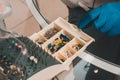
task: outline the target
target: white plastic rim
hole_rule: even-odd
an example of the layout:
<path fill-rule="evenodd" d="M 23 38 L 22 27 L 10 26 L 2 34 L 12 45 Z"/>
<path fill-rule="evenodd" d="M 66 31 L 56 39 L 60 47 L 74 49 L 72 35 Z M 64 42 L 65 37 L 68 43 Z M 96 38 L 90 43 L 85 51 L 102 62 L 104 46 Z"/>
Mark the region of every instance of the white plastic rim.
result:
<path fill-rule="evenodd" d="M 89 51 L 88 53 L 84 52 L 82 52 L 79 56 L 79 57 L 88 62 L 102 69 L 117 75 L 120 75 L 120 67 L 114 65 L 106 61 L 100 59 L 96 57 L 89 54 Z"/>
<path fill-rule="evenodd" d="M 26 0 L 26 2 L 28 6 L 28 7 L 35 18 L 38 22 L 42 28 L 46 27 L 48 24 L 44 19 L 40 13 L 38 11 L 35 6 L 33 2 L 33 0 Z"/>

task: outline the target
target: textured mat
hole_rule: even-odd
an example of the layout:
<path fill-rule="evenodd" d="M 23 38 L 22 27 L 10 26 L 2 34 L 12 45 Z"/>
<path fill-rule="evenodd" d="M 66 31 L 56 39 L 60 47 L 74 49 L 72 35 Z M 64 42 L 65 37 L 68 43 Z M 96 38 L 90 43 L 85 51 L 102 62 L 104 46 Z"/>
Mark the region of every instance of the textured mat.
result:
<path fill-rule="evenodd" d="M 26 55 L 21 54 L 21 47 L 20 47 L 18 42 L 13 38 L 6 39 L 0 40 L 0 66 L 2 70 L 3 68 L 3 73 L 7 75 L 10 80 L 25 80 L 31 76 L 39 71 L 48 67 L 56 64 L 60 64 L 60 62 L 59 62 L 54 58 L 50 55 L 44 50 L 33 42 L 33 41 L 26 37 L 19 37 L 16 39 L 18 39 L 25 44 L 25 48 L 26 47 L 28 52 L 27 53 Z M 15 44 L 18 43 L 17 45 Z"/>

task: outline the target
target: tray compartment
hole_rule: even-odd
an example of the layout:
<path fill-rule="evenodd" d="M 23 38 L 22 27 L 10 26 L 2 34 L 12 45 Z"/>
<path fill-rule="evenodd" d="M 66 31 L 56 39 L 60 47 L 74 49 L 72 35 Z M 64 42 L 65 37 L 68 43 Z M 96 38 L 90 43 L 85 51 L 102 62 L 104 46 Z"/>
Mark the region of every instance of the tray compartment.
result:
<path fill-rule="evenodd" d="M 69 45 L 70 48 L 76 52 L 80 50 L 84 47 L 85 43 L 81 40 L 76 38 L 74 38 Z"/>
<path fill-rule="evenodd" d="M 43 30 L 45 31 L 41 31 L 42 35 L 47 39 L 50 39 L 51 38 L 61 30 L 61 29 L 62 28 L 57 25 L 53 23 L 54 24 L 50 24 L 46 29 Z"/>
<path fill-rule="evenodd" d="M 35 39 L 35 42 L 39 44 L 40 45 L 41 45 L 47 41 L 47 39 L 41 35 L 37 35 L 39 36 Z"/>
<path fill-rule="evenodd" d="M 56 59 L 60 62 L 62 63 L 66 61 L 68 59 L 59 53 L 56 55 Z"/>
<path fill-rule="evenodd" d="M 73 36 L 66 31 L 62 30 L 52 38 L 47 41 L 43 46 L 45 49 L 47 51 L 52 54 L 53 54 L 63 47 L 65 45 L 71 41 L 74 37 L 75 36 Z"/>

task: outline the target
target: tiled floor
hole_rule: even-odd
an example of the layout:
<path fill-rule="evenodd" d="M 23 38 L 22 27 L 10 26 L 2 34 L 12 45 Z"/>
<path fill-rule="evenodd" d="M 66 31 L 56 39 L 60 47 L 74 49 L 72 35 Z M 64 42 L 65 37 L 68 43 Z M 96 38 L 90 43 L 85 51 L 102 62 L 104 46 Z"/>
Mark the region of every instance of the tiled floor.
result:
<path fill-rule="evenodd" d="M 51 22 L 51 21 L 54 21 L 56 18 L 61 17 L 63 18 L 66 19 L 68 15 L 68 10 L 67 9 L 67 7 L 62 3 L 61 0 L 47 0 L 47 2 L 46 2 L 46 0 L 38 0 L 41 12 L 44 15 L 44 17 L 46 17 L 46 19 Z M 48 3 L 48 4 L 47 3 Z"/>
<path fill-rule="evenodd" d="M 20 0 L 8 0 L 8 3 L 9 1 L 12 7 L 12 12 L 10 16 L 5 19 L 6 25 L 8 30 L 11 30 L 16 32 L 20 34 L 20 35 L 29 36 L 35 32 L 38 32 L 39 30 L 39 25 L 35 20 L 28 8 L 26 4 L 25 4 L 23 0 L 22 1 Z"/>
<path fill-rule="evenodd" d="M 36 32 L 38 32 L 40 30 L 39 25 L 29 10 L 27 4 L 26 6 L 25 0 L 6 0 L 11 4 L 12 8 L 12 14 L 8 17 L 5 19 L 6 25 L 8 30 L 11 30 L 16 32 L 20 34 L 20 35 L 29 36 Z M 52 0 L 47 0 L 47 3 L 49 3 L 49 5 L 45 6 L 46 4 L 45 0 L 40 0 L 40 5 L 42 6 L 40 6 L 45 17 L 51 21 L 52 21 L 60 15 L 61 16 L 63 16 L 61 17 L 68 19 L 66 18 L 67 16 L 67 10 L 65 5 L 64 5 L 58 0 L 50 1 Z M 52 6 L 55 4 L 56 7 Z M 62 7 L 58 7 L 60 6 L 62 5 Z"/>

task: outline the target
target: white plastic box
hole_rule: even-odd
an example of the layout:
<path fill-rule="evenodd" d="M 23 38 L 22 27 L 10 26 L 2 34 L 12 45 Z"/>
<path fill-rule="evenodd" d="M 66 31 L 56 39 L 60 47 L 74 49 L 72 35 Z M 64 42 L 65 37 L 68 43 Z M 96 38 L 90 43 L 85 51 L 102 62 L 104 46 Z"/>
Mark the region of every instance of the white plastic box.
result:
<path fill-rule="evenodd" d="M 79 30 L 71 24 L 64 20 L 65 19 L 59 18 L 58 18 L 46 27 L 37 33 L 34 33 L 32 36 L 28 37 L 40 46 L 50 54 L 48 55 L 50 55 L 60 62 L 61 64 L 54 65 L 50 67 L 46 68 L 48 69 L 42 69 L 44 70 L 40 71 L 29 78 L 28 80 L 48 80 L 50 79 L 59 73 L 65 70 L 69 70 L 70 67 L 69 67 L 73 60 L 85 50 L 87 46 L 91 44 L 94 40 L 94 39 L 85 33 L 81 30 L 79 28 Z M 62 47 L 60 48 L 58 48 L 59 42 L 61 42 L 60 36 L 61 35 L 66 36 L 68 41 L 65 41 L 61 43 L 62 45 Z M 48 35 L 51 34 L 52 36 Z M 57 38 L 58 42 L 56 40 Z M 46 35 L 47 33 L 47 37 Z M 64 46 L 63 44 L 64 42 Z M 54 44 L 54 48 L 53 46 Z M 52 45 L 52 49 L 51 47 Z"/>

